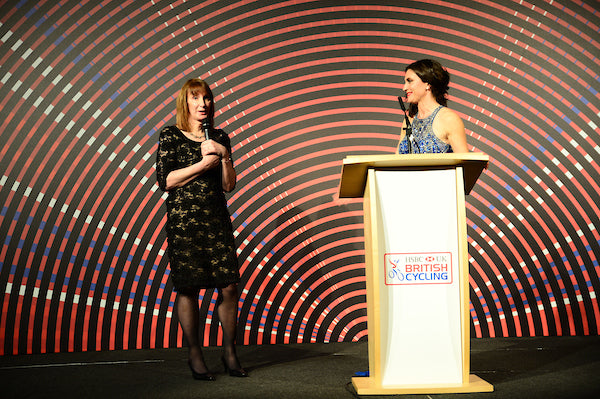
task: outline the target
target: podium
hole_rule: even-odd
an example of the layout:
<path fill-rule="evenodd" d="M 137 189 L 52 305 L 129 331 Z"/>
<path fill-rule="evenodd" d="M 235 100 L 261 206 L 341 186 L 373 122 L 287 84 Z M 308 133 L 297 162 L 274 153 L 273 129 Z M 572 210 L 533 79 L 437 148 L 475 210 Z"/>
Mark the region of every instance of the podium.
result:
<path fill-rule="evenodd" d="M 367 301 L 369 377 L 352 377 L 353 386 L 359 395 L 366 395 L 489 392 L 493 391 L 493 386 L 470 372 L 470 325 L 468 271 L 468 254 L 465 199 L 489 161 L 489 156 L 479 153 L 431 154 L 348 156 L 343 162 L 339 191 L 340 198 L 363 197 Z"/>

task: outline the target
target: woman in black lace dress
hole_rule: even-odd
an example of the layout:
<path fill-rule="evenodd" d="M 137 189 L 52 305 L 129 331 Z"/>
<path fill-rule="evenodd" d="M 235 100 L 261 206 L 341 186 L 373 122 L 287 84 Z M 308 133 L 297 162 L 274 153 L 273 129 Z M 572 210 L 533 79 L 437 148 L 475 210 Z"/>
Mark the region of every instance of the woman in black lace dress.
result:
<path fill-rule="evenodd" d="M 157 157 L 157 180 L 161 189 L 168 192 L 166 230 L 172 283 L 177 294 L 176 311 L 189 347 L 189 366 L 195 379 L 213 381 L 214 377 L 209 371 L 204 362 L 199 334 L 199 324 L 200 320 L 198 298 L 201 289 L 216 288 L 218 292 L 217 312 L 223 331 L 223 364 L 232 376 L 244 377 L 248 375 L 241 367 L 235 351 L 235 341 L 238 305 L 237 284 L 240 279 L 232 226 L 224 192 L 232 192 L 236 183 L 236 173 L 233 166 L 230 141 L 226 133 L 212 128 L 214 112 L 213 95 L 207 83 L 199 79 L 191 79 L 184 84 L 177 98 L 177 125 L 164 127 L 160 133 Z M 210 127 L 203 127 L 203 122 L 208 122 Z M 205 131 L 209 132 L 209 138 L 205 137 Z"/>

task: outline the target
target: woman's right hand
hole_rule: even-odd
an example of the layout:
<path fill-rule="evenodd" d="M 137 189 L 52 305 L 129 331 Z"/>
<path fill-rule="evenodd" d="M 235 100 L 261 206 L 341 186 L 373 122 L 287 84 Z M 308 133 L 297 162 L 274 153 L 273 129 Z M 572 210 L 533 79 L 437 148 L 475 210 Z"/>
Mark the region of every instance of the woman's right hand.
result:
<path fill-rule="evenodd" d="M 226 157 L 228 154 L 227 150 L 224 146 L 217 142 L 213 140 L 209 139 L 202 142 L 201 147 L 201 152 L 204 157 L 210 154 L 214 154 L 222 158 Z"/>

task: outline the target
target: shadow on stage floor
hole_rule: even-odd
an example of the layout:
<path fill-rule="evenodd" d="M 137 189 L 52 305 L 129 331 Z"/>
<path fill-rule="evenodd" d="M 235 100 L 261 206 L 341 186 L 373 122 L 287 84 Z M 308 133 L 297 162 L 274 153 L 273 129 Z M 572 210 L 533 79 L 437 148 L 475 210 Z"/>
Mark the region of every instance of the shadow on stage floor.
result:
<path fill-rule="evenodd" d="M 471 340 L 471 372 L 495 386 L 492 393 L 419 395 L 357 396 L 350 379 L 354 374 L 368 369 L 367 342 L 349 343 L 240 346 L 238 350 L 241 361 L 250 374 L 250 378 L 243 379 L 230 377 L 224 373 L 220 362 L 221 348 L 205 348 L 206 363 L 216 375 L 217 382 L 194 381 L 187 367 L 186 349 L 141 350 L 0 357 L 0 398 L 262 398 L 321 398 L 330 399 L 359 397 L 366 398 L 398 397 L 407 398 L 490 398 L 545 398 L 600 398 L 600 337 L 587 337 L 501 338 Z"/>

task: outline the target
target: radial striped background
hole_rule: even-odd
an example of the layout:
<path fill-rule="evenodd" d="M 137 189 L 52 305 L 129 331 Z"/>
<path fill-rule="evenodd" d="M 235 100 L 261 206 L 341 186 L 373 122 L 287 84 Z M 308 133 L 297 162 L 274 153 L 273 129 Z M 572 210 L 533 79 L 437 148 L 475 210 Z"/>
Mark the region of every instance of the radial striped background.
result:
<path fill-rule="evenodd" d="M 598 334 L 600 322 L 598 303 L 599 276 L 600 132 L 600 2 L 592 1 L 482 1 L 289 0 L 135 1 L 20 0 L 0 2 L 0 200 L 0 354 L 169 347 L 181 346 L 183 340 L 175 314 L 166 251 L 164 196 L 155 183 L 155 153 L 160 127 L 174 123 L 174 97 L 185 80 L 197 76 L 209 81 L 216 97 L 216 123 L 231 135 L 239 186 L 228 198 L 236 235 L 242 277 L 239 320 L 240 344 L 353 341 L 367 338 L 361 202 L 335 198 L 342 160 L 346 155 L 391 153 L 396 147 L 402 116 L 395 99 L 401 92 L 405 65 L 420 58 L 438 58 L 452 74 L 450 104 L 465 121 L 470 149 L 489 154 L 492 162 L 469 197 L 467 206 L 470 264 L 471 334 L 478 337 Z M 221 337 L 214 311 L 216 296 L 209 291 L 201 299 L 201 308 L 208 316 L 203 330 L 205 345 L 220 345 Z M 407 190 L 402 207 L 419 200 Z"/>

